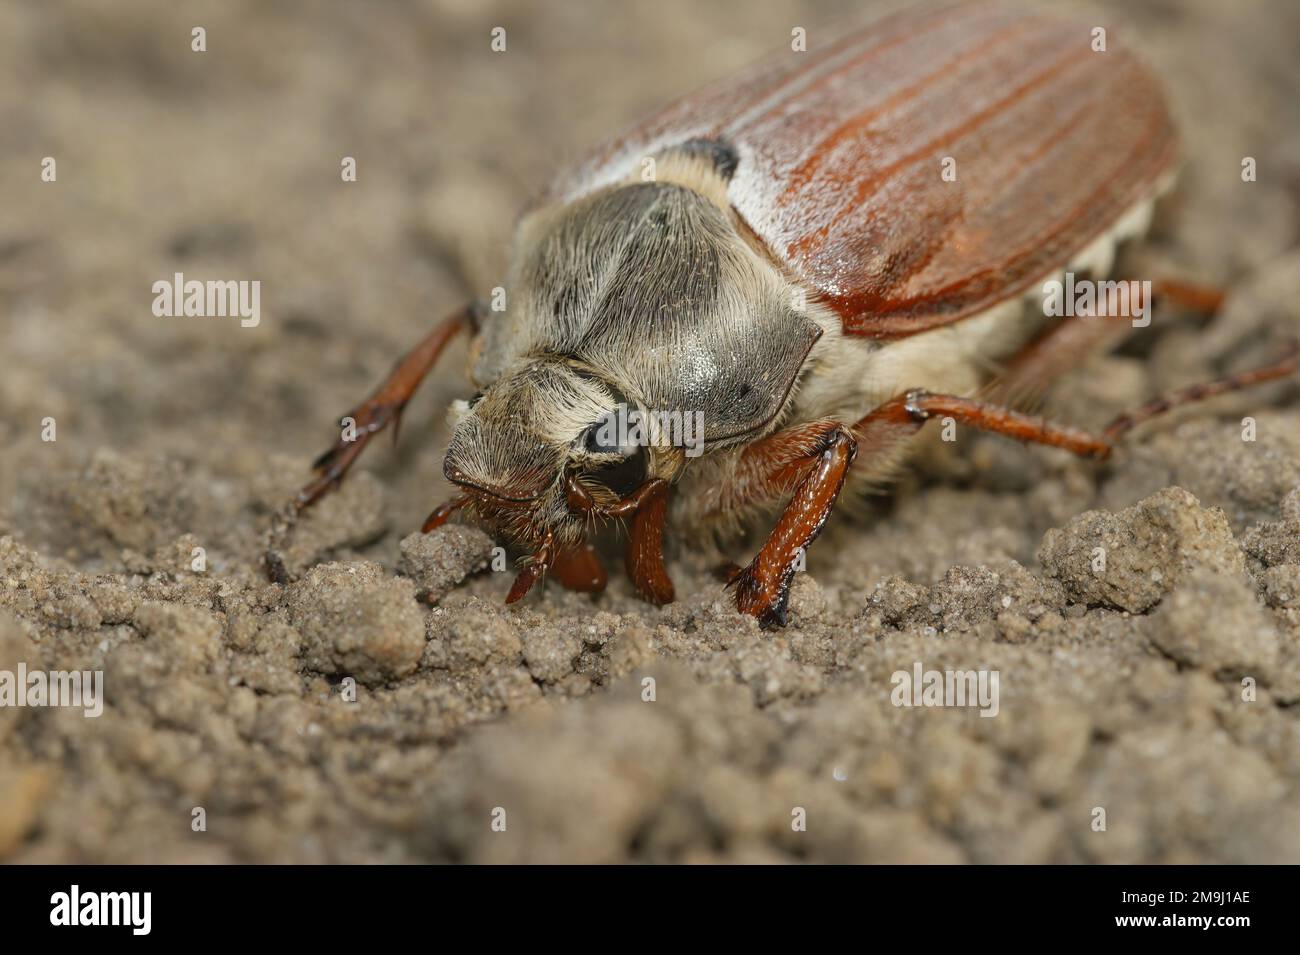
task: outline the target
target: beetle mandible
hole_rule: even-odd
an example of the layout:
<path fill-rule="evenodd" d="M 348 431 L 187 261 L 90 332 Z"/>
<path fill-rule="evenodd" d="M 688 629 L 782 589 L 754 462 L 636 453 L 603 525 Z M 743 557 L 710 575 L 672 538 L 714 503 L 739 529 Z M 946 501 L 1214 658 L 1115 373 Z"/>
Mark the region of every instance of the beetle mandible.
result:
<path fill-rule="evenodd" d="M 1177 137 L 1160 86 L 1136 56 L 1111 41 L 1103 54 L 1093 49 L 1091 27 L 1050 16 L 976 5 L 901 13 L 818 51 L 781 56 L 665 109 L 560 177 L 517 226 L 504 313 L 468 306 L 438 325 L 351 414 L 358 431 L 317 460 L 318 476 L 296 499 L 304 507 L 337 485 L 372 436 L 393 423 L 450 339 L 471 333 L 473 400 L 456 402 L 443 472 L 461 493 L 429 516 L 427 532 L 461 507 L 531 551 L 506 600 L 518 600 L 547 571 L 577 589 L 602 587 L 605 574 L 585 541 L 597 519 L 627 518 L 626 568 L 638 592 L 656 604 L 674 599 L 661 548 L 665 529 L 724 534 L 776 503 L 785 506 L 757 556 L 729 576 L 736 605 L 768 625 L 783 624 L 791 579 L 804 549 L 818 536 L 847 480 L 876 483 L 892 474 L 926 421 L 936 417 L 1101 459 L 1135 424 L 1178 404 L 1293 373 L 1300 361 L 1294 349 L 1271 365 L 1154 400 L 1094 435 L 979 399 L 999 366 L 1001 382 L 1045 382 L 1114 328 L 1106 321 L 1049 320 L 1029 299 L 1045 280 L 1067 271 L 1102 276 L 1111 269 L 1117 244 L 1146 231 L 1153 203 L 1173 180 Z M 699 421 L 698 446 L 687 449 L 662 423 Z M 625 431 L 630 419 L 649 424 L 633 439 Z"/>

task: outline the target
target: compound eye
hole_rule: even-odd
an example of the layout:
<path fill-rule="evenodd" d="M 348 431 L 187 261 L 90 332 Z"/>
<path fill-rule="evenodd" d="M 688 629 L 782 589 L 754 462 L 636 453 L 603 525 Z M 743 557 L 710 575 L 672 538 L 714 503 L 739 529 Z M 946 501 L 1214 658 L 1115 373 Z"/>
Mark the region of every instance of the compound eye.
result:
<path fill-rule="evenodd" d="M 633 448 L 625 448 L 620 439 L 617 427 L 617 421 L 614 415 L 607 414 L 586 429 L 583 441 L 584 450 L 590 454 L 627 454 Z"/>
<path fill-rule="evenodd" d="M 630 455 L 608 465 L 587 472 L 587 476 L 608 488 L 621 498 L 628 496 L 646 482 L 648 469 L 648 457 L 644 446 L 636 446 Z"/>

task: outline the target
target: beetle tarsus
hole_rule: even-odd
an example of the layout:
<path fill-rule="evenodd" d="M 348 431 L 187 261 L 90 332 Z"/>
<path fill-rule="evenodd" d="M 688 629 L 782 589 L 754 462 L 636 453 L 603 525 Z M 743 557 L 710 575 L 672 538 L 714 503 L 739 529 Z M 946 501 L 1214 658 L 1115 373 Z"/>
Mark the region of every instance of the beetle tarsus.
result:
<path fill-rule="evenodd" d="M 341 435 L 335 444 L 316 459 L 312 467 L 319 472 L 317 477 L 299 492 L 294 502 L 298 510 L 308 507 L 337 487 L 371 438 L 390 424 L 394 425 L 395 441 L 402 411 L 449 342 L 474 323 L 473 305 L 463 308 L 441 322 L 417 345 L 397 362 L 388 376 L 375 392 L 346 416 L 353 419 L 356 434 L 350 441 Z"/>
<path fill-rule="evenodd" d="M 533 586 L 548 571 L 553 559 L 553 536 L 548 532 L 537 552 L 523 566 L 517 576 L 505 600 L 506 604 L 514 603 L 526 596 Z"/>
<path fill-rule="evenodd" d="M 1300 342 L 1290 340 L 1280 355 L 1270 364 L 1227 376 L 1213 381 L 1192 385 L 1153 399 L 1133 411 L 1118 415 L 1102 432 L 1104 440 L 1114 443 L 1140 424 L 1181 406 L 1290 376 L 1300 371 Z"/>
<path fill-rule="evenodd" d="M 350 441 L 341 438 L 337 444 L 319 456 L 312 466 L 318 473 L 317 477 L 300 491 L 294 502 L 299 509 L 306 508 L 339 487 L 343 478 L 363 449 L 371 436 L 383 427 L 382 423 L 375 427 L 359 430 L 356 437 Z M 349 414 L 362 427 L 363 409 Z"/>

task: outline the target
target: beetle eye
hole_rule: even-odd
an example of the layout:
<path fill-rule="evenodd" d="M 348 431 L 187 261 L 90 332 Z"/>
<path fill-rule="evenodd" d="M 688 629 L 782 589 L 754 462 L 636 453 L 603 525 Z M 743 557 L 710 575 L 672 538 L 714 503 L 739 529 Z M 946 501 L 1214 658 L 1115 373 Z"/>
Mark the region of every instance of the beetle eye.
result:
<path fill-rule="evenodd" d="M 589 455 L 611 456 L 608 462 L 595 462 L 586 472 L 587 477 L 600 483 L 620 497 L 625 497 L 644 483 L 648 470 L 648 457 L 645 447 L 632 436 L 621 431 L 619 417 L 613 412 L 608 412 L 587 428 L 580 439 L 584 451 Z"/>
<path fill-rule="evenodd" d="M 617 422 L 613 414 L 608 414 L 586 429 L 583 441 L 584 450 L 591 454 L 623 453 L 625 449 L 620 441 L 620 437 L 617 430 Z"/>
<path fill-rule="evenodd" d="M 627 496 L 645 483 L 648 466 L 648 459 L 644 446 L 637 446 L 632 454 L 613 464 L 587 472 L 587 476 L 607 487 L 621 498 Z"/>

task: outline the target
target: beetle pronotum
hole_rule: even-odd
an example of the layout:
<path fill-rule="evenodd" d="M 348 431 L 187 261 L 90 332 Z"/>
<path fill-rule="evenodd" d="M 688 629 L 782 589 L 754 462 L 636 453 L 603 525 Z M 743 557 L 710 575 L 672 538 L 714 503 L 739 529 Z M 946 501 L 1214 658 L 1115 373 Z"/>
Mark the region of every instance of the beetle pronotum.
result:
<path fill-rule="evenodd" d="M 428 531 L 462 506 L 532 551 L 506 599 L 517 600 L 548 570 L 569 586 L 596 590 L 605 576 L 586 539 L 597 518 L 628 518 L 627 570 L 638 591 L 656 604 L 674 599 L 661 548 L 666 526 L 696 533 L 726 532 L 774 501 L 787 503 L 754 560 L 730 576 L 737 607 L 769 624 L 783 622 L 789 584 L 802 551 L 817 537 L 847 479 L 874 481 L 890 474 L 925 421 L 937 417 L 1098 458 L 1136 424 L 1176 404 L 1290 374 L 1300 361 L 1294 350 L 1268 367 L 1159 398 L 1094 435 L 977 399 L 997 364 L 1004 383 L 1045 380 L 1115 326 L 1105 321 L 1051 320 L 1025 302 L 1030 291 L 1061 272 L 1108 273 L 1117 243 L 1145 231 L 1153 202 L 1171 181 L 1177 137 L 1158 84 L 1140 61 L 1112 41 L 1098 53 L 1088 25 L 981 5 L 899 14 L 817 52 L 786 54 L 662 111 L 565 174 L 518 224 L 504 314 L 468 307 L 437 326 L 354 412 L 357 439 L 340 442 L 317 461 L 319 475 L 297 498 L 303 507 L 336 485 L 372 436 L 393 422 L 448 342 L 461 331 L 473 334 L 475 400 L 457 403 L 443 472 L 462 492 L 425 522 Z M 629 440 L 609 426 L 628 407 L 650 421 L 657 414 L 701 416 L 700 457 L 670 440 Z"/>

